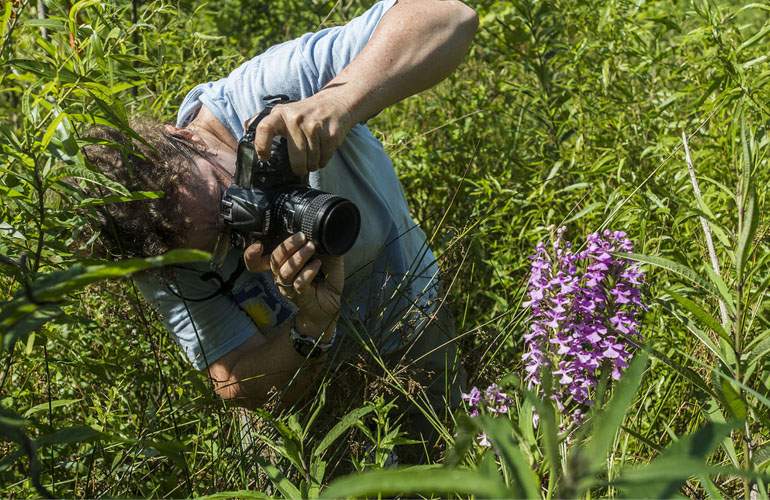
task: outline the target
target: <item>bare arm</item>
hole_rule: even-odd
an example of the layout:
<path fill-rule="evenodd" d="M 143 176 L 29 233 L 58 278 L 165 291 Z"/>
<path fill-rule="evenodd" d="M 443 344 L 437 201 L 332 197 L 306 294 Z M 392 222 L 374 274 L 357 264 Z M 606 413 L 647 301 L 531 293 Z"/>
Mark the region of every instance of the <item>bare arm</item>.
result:
<path fill-rule="evenodd" d="M 449 75 L 464 59 L 477 28 L 477 18 L 474 11 L 459 1 L 449 0 L 400 0 L 385 15 L 365 48 L 340 74 L 327 84 L 323 92 L 333 93 L 346 102 L 353 123 L 364 121 L 388 106 L 437 84 Z"/>
<path fill-rule="evenodd" d="M 341 257 L 316 255 L 313 242 L 307 241 L 301 232 L 289 237 L 269 255 L 262 255 L 264 249 L 260 243 L 255 243 L 245 250 L 244 257 L 247 268 L 252 271 L 271 271 L 277 283 L 288 284 L 279 288 L 281 294 L 297 306 L 298 311 L 293 323 L 298 333 L 328 343 L 334 333 L 340 308 L 340 298 L 344 280 L 344 265 Z M 251 408 L 265 404 L 272 390 L 276 389 L 282 405 L 294 403 L 312 384 L 319 371 L 320 364 L 318 359 L 307 359 L 295 351 L 290 338 L 290 324 L 286 323 L 266 342 L 253 338 L 210 365 L 208 370 L 216 391 L 219 396 L 237 405 Z M 325 279 L 314 281 L 318 272 L 323 269 Z"/>
<path fill-rule="evenodd" d="M 294 350 L 289 340 L 288 327 L 264 344 L 253 338 L 213 363 L 209 367 L 209 375 L 219 396 L 235 405 L 253 408 L 264 405 L 268 400 L 271 391 L 276 390 L 282 404 L 291 404 L 301 397 L 304 391 L 310 387 L 319 370 L 320 364 L 316 361 L 305 359 Z"/>
<path fill-rule="evenodd" d="M 369 118 L 388 106 L 435 85 L 451 73 L 464 58 L 479 23 L 475 12 L 461 2 L 453 0 L 400 0 L 383 17 L 368 43 L 347 67 L 314 96 L 299 102 L 280 106 L 259 124 L 255 142 L 258 153 L 262 159 L 269 157 L 269 146 L 273 136 L 282 135 L 288 138 L 290 159 L 293 168 L 298 174 L 324 167 L 353 125 Z"/>

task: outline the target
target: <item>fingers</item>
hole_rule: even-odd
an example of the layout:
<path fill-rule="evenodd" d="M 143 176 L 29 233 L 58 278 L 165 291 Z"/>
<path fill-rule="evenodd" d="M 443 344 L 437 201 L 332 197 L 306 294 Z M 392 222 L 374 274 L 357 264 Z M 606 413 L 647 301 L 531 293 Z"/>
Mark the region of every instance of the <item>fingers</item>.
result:
<path fill-rule="evenodd" d="M 318 170 L 327 164 L 344 137 L 343 129 L 339 126 L 329 122 L 329 119 L 317 116 L 318 109 L 302 101 L 296 103 L 277 105 L 257 126 L 255 138 L 255 148 L 260 159 L 265 160 L 270 159 L 272 139 L 279 135 L 285 137 L 287 141 L 290 165 L 295 174 L 302 176 L 308 172 Z"/>
<path fill-rule="evenodd" d="M 318 169 L 323 168 L 330 160 L 334 153 L 336 148 L 334 144 L 328 141 L 321 141 L 319 148 L 319 164 Z"/>
<path fill-rule="evenodd" d="M 262 272 L 270 270 L 270 255 L 263 255 L 264 247 L 261 242 L 256 242 L 245 249 L 243 257 L 247 269 L 252 272 Z"/>
<path fill-rule="evenodd" d="M 286 125 L 287 131 L 287 141 L 288 145 L 289 161 L 292 171 L 299 176 L 304 176 L 308 170 L 308 163 L 307 156 L 309 147 L 303 130 L 295 123 L 291 123 Z"/>
<path fill-rule="evenodd" d="M 310 125 L 306 131 L 307 143 L 307 163 L 306 167 L 308 171 L 315 171 L 319 169 L 324 165 L 320 163 L 321 157 L 321 131 L 319 125 Z"/>
<path fill-rule="evenodd" d="M 277 105 L 270 114 L 263 118 L 257 127 L 254 142 L 258 157 L 262 160 L 270 160 L 272 141 L 275 136 L 280 135 L 286 138 L 290 165 L 295 174 L 302 176 L 306 174 L 308 169 L 308 150 L 318 151 L 317 145 L 309 146 L 305 131 L 302 126 L 302 115 L 292 111 L 292 108 L 282 105 Z"/>
<path fill-rule="evenodd" d="M 319 259 L 315 258 L 302 269 L 300 271 L 294 280 L 293 284 L 298 293 L 302 294 L 308 289 L 315 278 L 318 274 L 322 266 L 322 262 Z"/>
<path fill-rule="evenodd" d="M 272 252 L 271 259 L 271 269 L 277 282 L 288 286 L 292 286 L 295 279 L 314 255 L 316 250 L 315 245 L 311 242 L 307 241 L 302 233 L 297 233 L 287 239 Z"/>

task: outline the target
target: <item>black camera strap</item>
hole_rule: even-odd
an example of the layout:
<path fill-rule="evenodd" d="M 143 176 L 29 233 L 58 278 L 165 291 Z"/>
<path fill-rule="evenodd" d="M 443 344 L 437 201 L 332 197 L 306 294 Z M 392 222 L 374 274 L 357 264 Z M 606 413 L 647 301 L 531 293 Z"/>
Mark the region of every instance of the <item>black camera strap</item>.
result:
<path fill-rule="evenodd" d="M 242 258 L 240 258 L 236 268 L 225 281 L 220 274 L 215 271 L 209 271 L 200 275 L 201 281 L 209 281 L 214 280 L 219 284 L 219 288 L 207 296 L 196 298 L 185 297 L 178 291 L 173 289 L 168 282 L 165 286 L 171 294 L 184 301 L 195 302 L 203 302 L 220 295 L 225 296 L 231 295 L 235 283 L 245 270 L 245 264 Z M 244 135 L 240 142 L 245 142 L 252 146 L 256 132 L 256 128 L 260 121 L 271 112 L 273 107 L 279 104 L 287 103 L 292 101 L 287 95 L 281 94 L 264 96 L 263 100 L 266 104 L 266 106 L 255 119 L 248 124 Z M 196 272 L 195 270 L 179 266 L 173 266 L 184 270 Z"/>
<path fill-rule="evenodd" d="M 229 296 L 233 289 L 238 278 L 242 275 L 245 270 L 245 263 L 241 257 L 235 269 L 225 281 L 220 274 L 214 271 L 209 271 L 202 274 L 199 277 L 201 281 L 209 281 L 214 280 L 219 284 L 219 288 L 207 296 L 196 298 L 187 297 L 172 288 L 169 283 L 166 283 L 166 287 L 171 294 L 184 301 L 193 302 L 202 302 L 213 298 L 220 295 L 225 296 Z M 184 270 L 196 272 L 195 270 L 179 266 L 173 266 Z M 177 289 L 179 287 L 177 282 Z"/>

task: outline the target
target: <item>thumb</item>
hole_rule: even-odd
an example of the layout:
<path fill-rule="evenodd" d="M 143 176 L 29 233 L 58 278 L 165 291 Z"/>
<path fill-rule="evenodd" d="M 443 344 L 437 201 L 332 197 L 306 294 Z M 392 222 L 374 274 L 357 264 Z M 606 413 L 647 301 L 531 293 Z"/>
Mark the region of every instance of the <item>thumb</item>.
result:
<path fill-rule="evenodd" d="M 270 259 L 269 255 L 263 255 L 264 249 L 264 245 L 260 242 L 255 242 L 246 248 L 243 255 L 244 262 L 248 270 L 252 272 L 262 272 L 270 270 Z"/>

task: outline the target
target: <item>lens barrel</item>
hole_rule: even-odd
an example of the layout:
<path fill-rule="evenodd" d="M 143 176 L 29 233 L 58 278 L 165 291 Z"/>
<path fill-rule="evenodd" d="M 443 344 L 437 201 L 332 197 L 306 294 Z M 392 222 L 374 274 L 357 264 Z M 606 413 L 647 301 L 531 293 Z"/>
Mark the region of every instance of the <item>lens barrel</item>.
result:
<path fill-rule="evenodd" d="M 337 256 L 345 254 L 354 245 L 360 231 L 360 212 L 354 203 L 342 197 L 309 188 L 295 188 L 281 196 L 278 202 L 281 206 L 279 210 L 284 214 L 290 215 L 277 218 L 286 225 L 285 232 L 291 234 L 301 231 L 305 236 L 316 244 L 318 253 Z"/>

